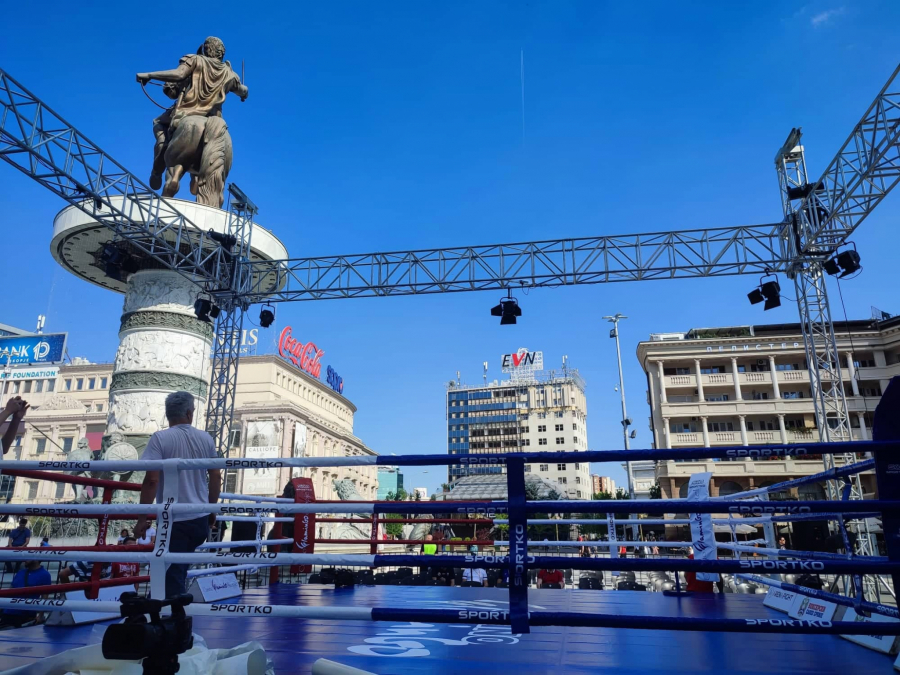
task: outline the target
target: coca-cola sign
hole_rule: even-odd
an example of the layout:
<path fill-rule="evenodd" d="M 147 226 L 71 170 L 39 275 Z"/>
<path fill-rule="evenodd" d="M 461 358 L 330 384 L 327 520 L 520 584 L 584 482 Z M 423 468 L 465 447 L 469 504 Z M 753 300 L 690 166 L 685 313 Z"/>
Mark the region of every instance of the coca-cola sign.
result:
<path fill-rule="evenodd" d="M 279 339 L 279 354 L 302 370 L 317 378 L 320 378 L 321 366 L 321 358 L 324 354 L 324 350 L 319 349 L 313 342 L 302 343 L 292 337 L 292 328 L 288 326 L 283 329 Z"/>

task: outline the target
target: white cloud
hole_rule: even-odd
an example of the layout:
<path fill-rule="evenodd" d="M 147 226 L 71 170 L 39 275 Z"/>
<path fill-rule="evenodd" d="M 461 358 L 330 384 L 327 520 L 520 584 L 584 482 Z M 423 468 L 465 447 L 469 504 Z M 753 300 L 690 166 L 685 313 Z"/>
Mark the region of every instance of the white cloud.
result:
<path fill-rule="evenodd" d="M 813 27 L 817 28 L 830 22 L 834 18 L 845 13 L 845 9 L 843 6 L 838 8 L 824 11 L 812 16 L 811 23 Z"/>

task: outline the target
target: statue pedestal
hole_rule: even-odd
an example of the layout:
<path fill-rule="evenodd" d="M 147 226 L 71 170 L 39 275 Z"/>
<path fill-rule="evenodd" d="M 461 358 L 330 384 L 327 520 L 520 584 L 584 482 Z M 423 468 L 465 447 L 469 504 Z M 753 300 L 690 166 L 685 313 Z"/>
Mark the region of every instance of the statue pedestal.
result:
<path fill-rule="evenodd" d="M 196 399 L 195 425 L 204 429 L 208 391 L 213 325 L 196 319 L 193 306 L 202 288 L 188 278 L 164 268 L 144 254 L 136 253 L 140 270 L 123 280 L 108 277 L 100 258 L 104 245 L 112 241 L 113 232 L 77 208 L 71 205 L 56 215 L 50 253 L 65 269 L 87 281 L 125 295 L 119 330 L 119 343 L 110 390 L 105 451 L 110 433 L 120 432 L 141 454 L 151 434 L 167 425 L 164 413 L 164 399 L 170 393 L 181 389 L 193 393 Z M 226 232 L 228 213 L 220 209 L 171 198 L 170 202 L 201 230 Z M 254 224 L 250 240 L 250 256 L 254 261 L 288 258 L 287 250 L 272 233 Z M 112 204 L 125 213 L 136 213 L 121 197 Z M 165 233 L 165 237 L 173 241 L 174 233 Z"/>

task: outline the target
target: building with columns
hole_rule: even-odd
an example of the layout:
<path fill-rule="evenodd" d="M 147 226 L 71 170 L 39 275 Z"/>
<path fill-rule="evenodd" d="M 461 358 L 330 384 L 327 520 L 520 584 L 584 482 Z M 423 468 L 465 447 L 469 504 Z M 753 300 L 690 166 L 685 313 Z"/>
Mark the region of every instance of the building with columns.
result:
<path fill-rule="evenodd" d="M 651 339 L 638 344 L 637 356 L 648 378 L 648 399 L 651 409 L 650 427 L 657 448 L 727 446 L 818 441 L 811 389 L 799 323 L 692 330 L 685 333 L 651 334 Z M 868 440 L 875 410 L 884 389 L 893 375 L 900 375 L 900 317 L 883 321 L 867 320 L 835 323 L 835 328 L 853 440 Z"/>
<path fill-rule="evenodd" d="M 647 394 L 651 412 L 649 423 L 655 447 L 663 448 L 743 446 L 815 442 L 819 441 L 803 343 L 799 323 L 690 330 L 685 333 L 659 333 L 638 344 L 637 356 L 647 376 Z M 900 317 L 881 321 L 865 320 L 835 323 L 835 328 L 853 440 L 869 440 L 876 406 L 891 377 L 900 374 Z M 768 461 L 720 461 L 688 462 L 668 460 L 656 463 L 656 478 L 664 498 L 685 497 L 690 474 L 705 471 L 712 472 L 711 494 L 718 497 L 823 471 L 821 458 L 784 458 Z M 821 485 L 812 485 L 793 490 L 786 497 L 813 499 L 825 496 Z M 876 489 L 871 472 L 860 476 L 865 497 L 872 498 Z"/>
<path fill-rule="evenodd" d="M 231 434 L 232 456 L 242 456 L 258 449 L 263 457 L 375 455 L 373 451 L 353 434 L 353 420 L 356 409 L 352 402 L 321 381 L 276 355 L 242 357 L 239 369 L 235 409 Z M 92 451 L 99 454 L 111 417 L 109 398 L 116 394 L 113 384 L 114 363 L 12 368 L 8 375 L 18 373 L 35 377 L 7 377 L 1 388 L 4 396 L 21 395 L 32 405 L 21 433 L 6 459 L 65 460 L 81 439 L 86 438 Z M 339 499 L 333 484 L 334 480 L 350 479 L 363 499 L 375 500 L 377 492 L 377 475 L 375 466 L 310 469 L 281 469 L 264 471 L 250 479 L 251 470 L 233 473 L 226 477 L 228 491 L 240 491 L 249 486 L 252 494 L 276 496 L 292 476 L 312 477 L 317 499 Z M 41 481 L 4 477 L 0 487 L 0 497 L 11 497 L 14 503 L 67 501 L 74 497 L 71 486 Z M 150 415 L 149 409 L 134 411 L 143 424 L 162 429 L 167 422 Z M 264 445 L 252 447 L 261 433 L 251 434 L 251 429 L 266 431 Z"/>

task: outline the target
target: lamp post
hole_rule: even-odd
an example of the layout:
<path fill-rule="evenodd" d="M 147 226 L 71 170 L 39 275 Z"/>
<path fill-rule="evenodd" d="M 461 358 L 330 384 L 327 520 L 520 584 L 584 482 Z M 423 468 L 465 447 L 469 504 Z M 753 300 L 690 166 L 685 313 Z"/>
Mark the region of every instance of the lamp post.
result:
<path fill-rule="evenodd" d="M 613 328 L 610 332 L 610 337 L 615 339 L 616 343 L 616 348 L 619 379 L 619 387 L 621 399 L 622 416 L 621 423 L 623 432 L 624 448 L 630 450 L 629 435 L 629 428 L 631 421 L 627 414 L 623 373 L 618 328 L 618 321 L 629 318 L 617 312 L 615 315 L 602 317 L 603 319 L 613 323 Z M 635 498 L 633 474 L 630 461 L 625 461 L 626 467 L 629 497 L 632 501 Z M 636 525 L 632 525 L 633 536 L 633 540 L 636 540 L 638 529 Z"/>

